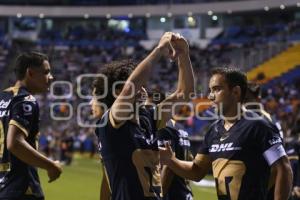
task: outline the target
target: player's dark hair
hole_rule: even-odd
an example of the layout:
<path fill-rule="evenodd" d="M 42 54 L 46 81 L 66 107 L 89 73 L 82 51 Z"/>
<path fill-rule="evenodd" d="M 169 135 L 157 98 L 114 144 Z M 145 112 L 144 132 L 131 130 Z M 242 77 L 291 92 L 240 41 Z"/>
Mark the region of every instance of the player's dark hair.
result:
<path fill-rule="evenodd" d="M 239 86 L 241 89 L 241 97 L 240 101 L 243 102 L 245 98 L 247 89 L 247 78 L 245 74 L 238 69 L 237 68 L 223 67 L 221 68 L 214 68 L 211 73 L 212 75 L 219 74 L 223 75 L 230 89 L 236 86 Z"/>
<path fill-rule="evenodd" d="M 118 81 L 126 81 L 135 68 L 136 67 L 136 63 L 131 60 L 126 59 L 128 60 L 115 61 L 108 64 L 104 66 L 104 68 L 100 73 L 104 75 L 107 79 L 107 86 L 105 83 L 104 79 L 101 77 L 96 78 L 93 83 L 93 87 L 95 90 L 95 94 L 99 96 L 103 94 L 104 94 L 106 88 L 108 92 L 106 96 L 102 98 L 98 98 L 98 101 L 105 104 L 109 108 L 111 107 L 115 100 L 116 99 L 113 94 L 113 84 Z M 117 84 L 115 89 L 122 90 L 124 84 Z"/>
<path fill-rule="evenodd" d="M 15 67 L 14 69 L 17 80 L 23 80 L 26 74 L 27 69 L 30 68 L 39 68 L 43 66 L 43 62 L 46 60 L 48 60 L 48 57 L 44 54 L 36 52 L 25 52 L 21 54 L 16 58 Z"/>

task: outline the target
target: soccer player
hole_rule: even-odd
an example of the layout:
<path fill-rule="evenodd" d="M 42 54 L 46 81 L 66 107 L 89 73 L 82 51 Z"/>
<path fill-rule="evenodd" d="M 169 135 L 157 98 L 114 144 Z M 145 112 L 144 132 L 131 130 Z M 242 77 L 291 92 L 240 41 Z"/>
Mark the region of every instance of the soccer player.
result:
<path fill-rule="evenodd" d="M 202 148 L 195 158 L 193 162 L 182 161 L 176 158 L 168 142 L 165 148 L 160 148 L 160 155 L 161 163 L 166 165 L 177 174 L 186 178 L 198 181 L 202 179 L 207 173 L 211 166 L 215 180 L 218 199 L 227 200 L 264 200 L 267 196 L 267 189 L 270 173 L 270 167 L 274 169 L 275 173 L 275 200 L 287 200 L 290 194 L 292 183 L 292 175 L 291 168 L 276 127 L 265 120 L 257 117 L 258 115 L 250 111 L 243 111 L 240 105 L 243 101 L 247 90 L 247 79 L 245 75 L 239 71 L 231 68 L 219 68 L 212 71 L 212 75 L 209 82 L 210 93 L 209 97 L 217 111 L 219 118 L 210 127 L 205 137 Z"/>
<path fill-rule="evenodd" d="M 189 56 L 189 48 L 187 42 L 183 37 L 173 33 L 168 32 L 163 35 L 159 43 L 145 59 L 140 64 L 136 65 L 128 61 L 114 62 L 107 66 L 103 72 L 107 79 L 107 88 L 102 79 L 97 79 L 94 85 L 95 95 L 103 95 L 106 88 L 108 91 L 104 98 L 97 99 L 102 103 L 106 104 L 109 109 L 103 116 L 100 122 L 101 127 L 97 128 L 96 132 L 99 142 L 99 147 L 107 173 L 112 194 L 112 200 L 156 200 L 161 199 L 161 192 L 160 172 L 158 147 L 155 139 L 155 135 L 157 128 L 164 127 L 166 123 L 171 117 L 172 114 L 171 109 L 172 103 L 179 102 L 188 101 L 191 92 L 194 92 L 194 84 L 193 73 Z M 163 57 L 164 54 L 178 60 L 178 64 L 179 72 L 177 90 L 158 106 L 157 111 L 159 120 L 155 120 L 153 109 L 145 109 L 137 104 L 138 101 L 136 95 L 140 92 L 141 88 L 147 84 L 153 67 L 158 60 Z M 116 95 L 112 95 L 114 91 Z M 126 83 L 119 83 L 123 81 Z"/>
<path fill-rule="evenodd" d="M 102 174 L 103 174 L 101 182 L 100 193 L 100 200 L 110 200 L 111 198 L 111 191 L 109 187 L 108 180 L 105 168 L 103 164 L 103 161 L 100 155 L 100 159 L 102 164 Z M 92 98 L 91 102 L 90 102 L 92 113 L 93 118 L 96 119 L 101 120 L 102 117 L 104 113 L 104 108 L 101 106 L 96 98 Z M 94 91 L 93 92 L 94 94 Z"/>
<path fill-rule="evenodd" d="M 251 110 L 256 113 L 263 118 L 271 123 L 273 123 L 278 128 L 280 137 L 283 139 L 283 134 L 281 126 L 279 122 L 276 122 L 266 110 L 264 110 L 263 106 L 260 102 L 261 96 L 261 89 L 259 85 L 253 82 L 248 81 L 247 86 L 247 90 L 246 95 L 244 100 L 244 104 L 246 109 Z M 268 185 L 268 193 L 267 198 L 268 200 L 272 200 L 274 199 L 275 181 L 275 173 L 274 169 L 271 168 L 269 184 Z M 288 153 L 287 151 L 287 156 L 289 157 Z M 295 176 L 295 174 L 293 171 L 293 175 Z"/>
<path fill-rule="evenodd" d="M 178 159 L 185 160 L 192 160 L 193 157 L 190 151 L 190 142 L 188 137 L 188 133 L 184 129 L 183 125 L 172 119 L 167 122 L 166 127 L 159 130 L 157 134 L 158 142 L 158 146 L 163 146 L 167 141 L 171 145 L 174 150 L 175 154 Z M 179 200 L 193 200 L 193 197 L 191 189 L 187 180 L 180 177 L 174 174 L 168 167 L 164 166 L 161 171 L 161 180 L 163 191 L 163 200 L 172 200 L 174 199 Z M 146 108 L 148 104 L 150 106 L 156 105 L 160 103 L 165 99 L 165 95 L 161 92 L 157 91 L 153 91 L 149 93 L 144 89 L 145 96 L 147 97 L 145 104 Z M 177 117 L 180 119 L 180 116 Z"/>
<path fill-rule="evenodd" d="M 40 200 L 44 199 L 44 195 L 42 191 L 37 171 L 37 167 L 47 170 L 48 177 L 50 182 L 54 181 L 61 175 L 62 169 L 59 162 L 53 161 L 44 156 L 36 150 L 36 144 L 39 131 L 39 110 L 38 103 L 33 95 L 43 93 L 48 91 L 50 83 L 53 78 L 50 72 L 50 65 L 47 56 L 39 53 L 31 52 L 21 54 L 16 61 L 15 71 L 17 79 L 15 86 L 7 89 L 0 93 L 0 172 L 0 199 L 19 200 Z"/>
<path fill-rule="evenodd" d="M 188 133 L 184 130 L 182 125 L 175 121 L 176 120 L 171 119 L 167 123 L 166 127 L 159 130 L 157 135 L 159 142 L 159 146 L 163 146 L 167 141 L 174 150 L 176 158 L 187 161 L 192 159 L 193 157 L 190 152 L 190 142 L 188 137 Z M 193 200 L 192 190 L 191 189 L 188 181 L 183 178 L 178 176 L 171 171 L 167 166 L 163 166 L 161 174 L 162 180 L 162 185 L 164 194 L 163 197 L 164 200 L 174 200 L 172 199 L 181 200 Z"/>

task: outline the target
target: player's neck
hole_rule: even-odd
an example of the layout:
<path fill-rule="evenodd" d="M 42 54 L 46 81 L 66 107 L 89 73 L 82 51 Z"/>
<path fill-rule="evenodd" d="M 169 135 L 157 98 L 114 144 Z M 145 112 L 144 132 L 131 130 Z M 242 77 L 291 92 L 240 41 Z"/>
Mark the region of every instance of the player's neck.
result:
<path fill-rule="evenodd" d="M 22 80 L 18 80 L 15 84 L 14 88 L 15 87 L 20 87 L 18 88 L 23 87 L 24 87 L 31 93 L 33 93 L 28 86 L 29 85 L 25 82 L 27 81 Z"/>
<path fill-rule="evenodd" d="M 224 127 L 227 132 L 237 121 L 238 120 L 228 120 L 230 121 L 224 120 Z"/>
<path fill-rule="evenodd" d="M 242 109 L 232 107 L 231 111 L 230 109 L 226 114 L 225 113 L 223 117 L 224 123 L 224 128 L 227 130 L 231 128 L 241 117 L 242 111 Z"/>

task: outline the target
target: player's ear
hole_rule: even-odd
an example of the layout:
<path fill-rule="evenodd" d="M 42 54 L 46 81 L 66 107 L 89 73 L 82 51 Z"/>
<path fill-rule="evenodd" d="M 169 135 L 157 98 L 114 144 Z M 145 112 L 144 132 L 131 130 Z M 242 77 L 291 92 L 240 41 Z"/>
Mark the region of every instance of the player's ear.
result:
<path fill-rule="evenodd" d="M 26 69 L 26 76 L 28 77 L 32 77 L 34 73 L 33 69 L 29 67 Z"/>
<path fill-rule="evenodd" d="M 235 88 L 234 86 L 232 90 L 234 95 L 236 98 L 237 99 L 241 99 L 241 87 L 239 86 L 235 86 Z"/>

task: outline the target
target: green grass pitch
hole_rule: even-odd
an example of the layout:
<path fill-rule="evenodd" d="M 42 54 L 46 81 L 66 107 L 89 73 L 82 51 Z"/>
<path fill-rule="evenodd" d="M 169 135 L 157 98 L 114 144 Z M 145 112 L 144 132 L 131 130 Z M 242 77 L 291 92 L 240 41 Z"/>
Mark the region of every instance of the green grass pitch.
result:
<path fill-rule="evenodd" d="M 39 170 L 41 180 L 43 189 L 45 194 L 46 200 L 99 200 L 100 182 L 102 174 L 99 162 L 95 159 L 85 158 L 78 158 L 77 156 L 71 166 L 64 166 L 63 173 L 60 178 L 56 181 L 48 184 L 48 178 L 45 170 Z M 193 186 L 194 200 L 215 200 L 216 198 L 215 192 L 214 188 L 207 188 L 203 187 Z"/>

